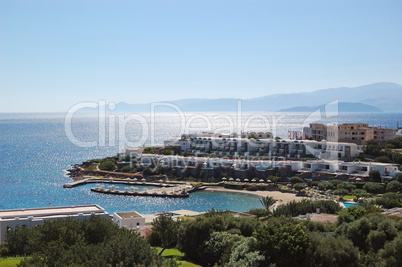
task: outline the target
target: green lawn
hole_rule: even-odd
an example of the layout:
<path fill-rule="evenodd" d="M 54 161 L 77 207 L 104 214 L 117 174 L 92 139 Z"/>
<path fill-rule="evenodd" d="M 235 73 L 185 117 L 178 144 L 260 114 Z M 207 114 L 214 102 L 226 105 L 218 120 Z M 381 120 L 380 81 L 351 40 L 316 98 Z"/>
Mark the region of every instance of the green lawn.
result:
<path fill-rule="evenodd" d="M 201 266 L 184 260 L 184 253 L 183 253 L 176 249 L 166 249 L 162 254 L 162 256 L 167 258 L 171 258 L 175 259 L 176 262 L 180 264 L 180 266 L 187 267 L 197 267 Z M 161 247 L 157 247 L 158 252 L 159 254 L 162 249 Z"/>
<path fill-rule="evenodd" d="M 345 200 L 352 200 L 356 198 L 356 196 L 352 195 L 346 195 L 342 198 Z"/>
<path fill-rule="evenodd" d="M 4 257 L 6 258 L 0 257 L 0 266 L 3 267 L 10 267 L 17 266 L 17 264 L 19 264 L 22 259 L 25 259 L 22 257 Z"/>

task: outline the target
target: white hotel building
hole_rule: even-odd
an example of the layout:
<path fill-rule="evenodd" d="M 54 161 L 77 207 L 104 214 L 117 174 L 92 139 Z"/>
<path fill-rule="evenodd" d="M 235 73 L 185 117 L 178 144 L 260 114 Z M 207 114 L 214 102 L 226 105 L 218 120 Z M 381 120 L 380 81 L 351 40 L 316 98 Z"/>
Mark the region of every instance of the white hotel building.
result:
<path fill-rule="evenodd" d="M 274 157 L 297 158 L 301 158 L 310 156 L 321 159 L 326 159 L 349 158 L 358 157 L 363 151 L 363 146 L 351 143 L 308 140 L 294 140 L 286 139 L 278 140 L 270 138 L 255 139 L 253 138 L 239 138 L 236 134 L 226 135 L 215 133 L 197 133 L 193 134 L 183 134 L 179 140 L 169 140 L 165 141 L 165 146 L 180 146 L 180 151 L 186 151 L 194 155 L 206 154 L 214 152 L 217 156 L 233 156 L 237 155 L 252 156 Z"/>
<path fill-rule="evenodd" d="M 44 223 L 45 221 L 49 221 L 71 217 L 81 220 L 89 217 L 92 215 L 96 215 L 108 219 L 109 215 L 103 208 L 97 205 L 83 205 L 81 206 L 50 207 L 42 208 L 19 209 L 7 210 L 0 210 L 0 245 L 5 243 L 5 235 L 7 231 L 16 227 L 17 226 L 31 228 Z"/>

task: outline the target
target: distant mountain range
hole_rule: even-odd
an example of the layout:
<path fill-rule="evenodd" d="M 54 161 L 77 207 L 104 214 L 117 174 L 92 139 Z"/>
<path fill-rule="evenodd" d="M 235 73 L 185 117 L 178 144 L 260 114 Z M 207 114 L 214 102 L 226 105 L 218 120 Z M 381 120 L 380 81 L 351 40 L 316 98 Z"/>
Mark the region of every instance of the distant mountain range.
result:
<path fill-rule="evenodd" d="M 402 86 L 395 83 L 387 83 L 383 82 L 351 88 L 347 87 L 325 89 L 312 92 L 270 95 L 254 98 L 241 100 L 242 111 L 250 112 L 255 111 L 264 111 L 269 112 L 275 111 L 288 112 L 295 111 L 299 112 L 304 111 L 309 112 L 314 110 L 335 100 L 339 101 L 339 111 L 350 112 L 402 112 Z M 167 102 L 178 106 L 182 111 L 189 112 L 229 112 L 237 110 L 238 100 L 233 98 L 207 99 L 194 98 L 171 101 Z M 122 102 L 117 104 L 116 112 L 150 112 L 150 104 L 129 104 Z M 155 111 L 175 111 L 170 107 L 158 107 Z"/>
<path fill-rule="evenodd" d="M 382 110 L 374 106 L 360 103 L 339 102 L 338 105 L 338 111 L 341 112 L 383 112 Z M 302 106 L 291 108 L 278 110 L 278 112 L 312 112 L 321 109 L 321 110 L 325 108 L 325 105 L 322 105 L 313 107 Z"/>

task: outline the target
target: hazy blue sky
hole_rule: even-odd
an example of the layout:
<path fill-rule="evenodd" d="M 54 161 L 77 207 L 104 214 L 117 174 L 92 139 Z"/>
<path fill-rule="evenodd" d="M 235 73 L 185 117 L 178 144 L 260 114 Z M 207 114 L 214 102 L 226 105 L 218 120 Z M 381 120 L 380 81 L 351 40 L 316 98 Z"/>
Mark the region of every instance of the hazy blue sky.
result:
<path fill-rule="evenodd" d="M 70 1 L 0 0 L 0 112 L 22 112 L 65 111 L 77 102 L 104 99 L 108 102 L 140 103 L 154 101 L 199 97 L 208 98 L 249 98 L 272 94 L 315 90 L 334 87 L 355 86 L 384 81 L 402 84 L 402 1 L 338 0 L 322 0 L 232 1 L 228 0 L 146 1 Z"/>

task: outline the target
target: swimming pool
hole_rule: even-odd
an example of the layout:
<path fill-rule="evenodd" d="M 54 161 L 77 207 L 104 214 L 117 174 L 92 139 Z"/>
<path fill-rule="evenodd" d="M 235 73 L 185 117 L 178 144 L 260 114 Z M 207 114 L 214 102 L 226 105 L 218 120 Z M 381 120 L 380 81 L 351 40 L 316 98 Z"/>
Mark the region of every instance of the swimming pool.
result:
<path fill-rule="evenodd" d="M 360 203 L 350 202 L 343 202 L 343 203 L 346 209 L 347 208 L 351 206 L 358 206 L 359 204 Z"/>

